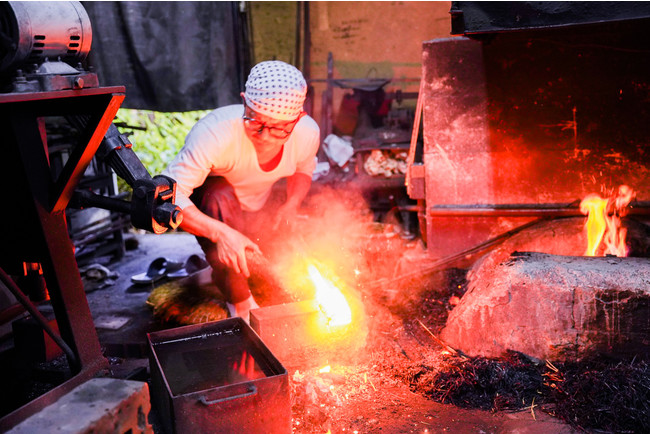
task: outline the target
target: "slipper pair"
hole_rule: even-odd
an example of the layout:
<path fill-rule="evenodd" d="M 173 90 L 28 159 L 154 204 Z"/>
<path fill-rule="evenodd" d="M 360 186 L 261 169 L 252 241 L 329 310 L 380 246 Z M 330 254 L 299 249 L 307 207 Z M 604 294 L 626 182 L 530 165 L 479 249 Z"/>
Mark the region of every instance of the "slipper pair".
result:
<path fill-rule="evenodd" d="M 202 270 L 208 267 L 209 265 L 205 259 L 198 255 L 194 254 L 189 256 L 182 268 L 176 271 L 168 273 L 166 276 L 174 278 L 186 277 L 192 275 L 198 271 Z"/>
<path fill-rule="evenodd" d="M 171 260 L 164 257 L 160 257 L 151 262 L 146 272 L 135 275 L 131 277 L 131 281 L 136 284 L 151 284 L 157 282 L 165 277 L 174 278 L 186 277 L 204 268 L 208 267 L 208 263 L 204 259 L 194 253 L 184 263 Z"/>

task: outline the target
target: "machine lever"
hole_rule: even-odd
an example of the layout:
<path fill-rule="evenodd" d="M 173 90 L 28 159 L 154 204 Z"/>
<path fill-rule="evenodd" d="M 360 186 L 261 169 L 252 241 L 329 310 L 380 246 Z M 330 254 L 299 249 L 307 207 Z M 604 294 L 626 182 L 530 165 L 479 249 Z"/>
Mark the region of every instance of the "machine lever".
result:
<path fill-rule="evenodd" d="M 130 202 L 95 194 L 89 191 L 76 190 L 69 204 L 72 208 L 95 207 L 116 211 L 129 214 L 134 227 L 158 234 L 163 233 L 170 229 L 176 229 L 182 221 L 182 210 L 175 204 L 176 182 L 168 176 L 158 175 L 152 177 L 132 149 L 132 145 L 127 136 L 120 133 L 115 125 L 111 124 L 95 155 L 99 159 L 109 165 L 134 191 Z"/>

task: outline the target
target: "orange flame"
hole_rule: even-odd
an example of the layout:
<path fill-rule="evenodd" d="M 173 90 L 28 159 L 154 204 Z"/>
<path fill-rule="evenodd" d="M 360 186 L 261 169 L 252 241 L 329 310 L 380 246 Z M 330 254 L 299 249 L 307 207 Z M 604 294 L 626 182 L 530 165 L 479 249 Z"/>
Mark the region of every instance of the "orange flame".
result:
<path fill-rule="evenodd" d="M 588 246 L 584 256 L 595 256 L 596 251 L 600 245 L 606 229 L 606 206 L 608 201 L 603 199 L 598 194 L 590 194 L 583 199 L 580 205 L 581 212 L 588 215 L 587 221 L 585 225 L 588 239 Z"/>
<path fill-rule="evenodd" d="M 241 357 L 242 360 L 233 362 L 232 368 L 233 382 L 247 381 L 265 377 L 264 372 L 259 369 L 256 369 L 255 365 L 255 361 L 252 355 L 243 350 Z"/>
<path fill-rule="evenodd" d="M 337 326 L 346 325 L 352 322 L 352 316 L 350 307 L 341 291 L 331 282 L 323 277 L 315 266 L 309 264 L 308 269 L 309 275 L 316 288 L 316 300 L 320 308 L 328 319 L 329 326 Z"/>
<path fill-rule="evenodd" d="M 626 244 L 626 229 L 621 227 L 621 217 L 625 215 L 627 206 L 635 196 L 634 191 L 626 185 L 621 185 L 616 195 L 605 200 L 596 194 L 587 195 L 580 204 L 581 213 L 588 215 L 585 226 L 587 233 L 588 245 L 585 256 L 595 256 L 600 249 L 604 249 L 602 256 L 610 254 L 622 257 L 627 256 L 628 252 Z"/>

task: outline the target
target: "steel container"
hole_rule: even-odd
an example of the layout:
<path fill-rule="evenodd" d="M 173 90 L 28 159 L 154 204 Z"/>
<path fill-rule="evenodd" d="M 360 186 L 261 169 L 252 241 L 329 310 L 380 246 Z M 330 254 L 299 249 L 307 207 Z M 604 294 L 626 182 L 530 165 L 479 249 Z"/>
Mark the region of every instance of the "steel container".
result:
<path fill-rule="evenodd" d="M 151 374 L 151 397 L 153 406 L 163 430 L 168 433 L 291 433 L 291 406 L 287 371 L 265 345 L 249 325 L 240 318 L 231 318 L 225 320 L 170 329 L 147 334 Z"/>

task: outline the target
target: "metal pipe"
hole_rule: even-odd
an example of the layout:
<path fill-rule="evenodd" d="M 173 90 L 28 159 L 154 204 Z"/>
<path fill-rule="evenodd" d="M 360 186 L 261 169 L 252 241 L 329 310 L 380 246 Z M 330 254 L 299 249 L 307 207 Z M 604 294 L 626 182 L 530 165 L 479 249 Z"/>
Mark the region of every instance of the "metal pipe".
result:
<path fill-rule="evenodd" d="M 515 204 L 493 205 L 435 205 L 429 208 L 428 215 L 432 217 L 582 217 L 585 215 L 579 210 L 579 205 L 569 204 Z M 650 216 L 650 202 L 634 202 L 627 209 L 627 215 L 646 216 Z"/>
<path fill-rule="evenodd" d="M 296 10 L 295 33 L 295 45 L 294 62 L 293 64 L 296 68 L 301 69 L 300 56 L 301 58 L 301 31 L 302 23 L 301 25 L 302 15 L 302 2 L 298 1 L 296 4 Z"/>
<path fill-rule="evenodd" d="M 507 239 L 522 231 L 533 227 L 547 221 L 553 220 L 553 218 L 540 218 L 529 222 L 503 233 L 475 246 L 460 252 L 425 264 L 421 267 L 415 270 L 399 276 L 389 279 L 382 279 L 362 285 L 364 290 L 374 289 L 386 285 L 393 285 L 410 278 L 435 272 L 461 261 L 465 261 L 469 260 L 478 254 L 496 247 Z"/>
<path fill-rule="evenodd" d="M 327 62 L 327 78 L 328 78 L 326 90 L 327 105 L 326 106 L 326 118 L 325 137 L 329 136 L 333 130 L 333 121 L 332 117 L 333 109 L 333 75 L 334 65 L 333 56 L 332 52 L 329 52 Z"/>
<path fill-rule="evenodd" d="M 390 82 L 394 83 L 409 82 L 420 82 L 422 78 L 416 77 L 418 78 L 412 77 L 414 78 L 390 78 Z M 310 83 L 323 83 L 332 82 L 336 79 L 332 78 L 316 78 L 306 80 Z M 368 82 L 368 78 L 346 78 L 345 81 L 352 83 L 356 82 L 364 84 Z M 339 78 L 335 80 L 340 80 Z"/>
<path fill-rule="evenodd" d="M 73 201 L 71 201 L 71 207 L 86 208 L 91 207 L 95 207 L 114 211 L 129 215 L 131 214 L 132 208 L 132 203 L 124 200 L 106 196 L 99 195 L 87 190 L 78 190 L 74 192 Z"/>
<path fill-rule="evenodd" d="M 420 205 L 414 204 L 412 205 L 398 205 L 397 207 L 398 211 L 405 212 L 422 212 L 424 209 L 424 207 Z"/>
<path fill-rule="evenodd" d="M 429 216 L 434 217 L 544 217 L 548 216 L 559 217 L 565 217 L 584 216 L 578 208 L 518 208 L 516 207 L 508 208 L 493 206 L 462 206 L 446 207 L 434 206 L 429 209 Z"/>
<path fill-rule="evenodd" d="M 507 239 L 520 232 L 547 221 L 574 216 L 585 216 L 580 211 L 576 202 L 569 204 L 530 204 L 508 205 L 437 205 L 429 209 L 429 215 L 435 217 L 494 217 L 499 216 L 524 217 L 538 217 L 538 218 L 494 237 L 482 243 L 458 253 L 428 263 L 422 268 L 391 279 L 383 279 L 365 284 L 363 288 L 367 290 L 386 285 L 395 284 L 409 278 L 438 271 L 455 263 L 468 260 L 478 254 L 491 249 L 497 246 Z M 628 209 L 628 215 L 650 216 L 650 201 L 638 201 L 631 204 Z M 415 211 L 421 208 L 416 205 L 399 207 L 404 210 Z"/>
<path fill-rule="evenodd" d="M 80 367 L 81 365 L 74 353 L 64 340 L 58 335 L 54 331 L 50 326 L 47 319 L 36 308 L 22 291 L 18 287 L 15 283 L 5 272 L 1 267 L 0 270 L 0 279 L 5 285 L 32 316 L 36 320 L 37 320 L 45 331 L 65 353 L 72 365 Z"/>
<path fill-rule="evenodd" d="M 303 74 L 308 81 L 311 76 L 311 59 L 310 54 L 311 44 L 310 21 L 310 7 L 309 2 L 303 2 L 303 9 L 304 17 L 303 24 L 304 28 L 303 33 L 304 40 L 303 47 L 303 66 L 302 68 Z"/>

